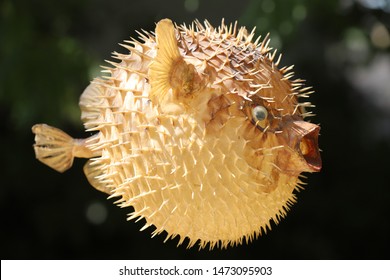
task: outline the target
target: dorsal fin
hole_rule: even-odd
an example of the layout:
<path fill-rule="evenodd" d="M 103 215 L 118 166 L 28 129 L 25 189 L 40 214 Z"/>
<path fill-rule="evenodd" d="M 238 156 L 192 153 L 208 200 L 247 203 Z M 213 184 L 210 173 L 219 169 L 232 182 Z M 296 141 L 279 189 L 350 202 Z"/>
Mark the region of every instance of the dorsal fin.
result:
<path fill-rule="evenodd" d="M 150 67 L 149 74 L 151 89 L 150 96 L 152 100 L 157 99 L 161 99 L 172 89 L 174 95 L 177 96 L 179 94 L 186 95 L 192 93 L 196 88 L 196 84 L 195 79 L 197 75 L 194 65 L 186 63 L 180 53 L 177 42 L 174 26 L 170 19 L 164 19 L 157 23 L 156 30 L 157 54 Z"/>

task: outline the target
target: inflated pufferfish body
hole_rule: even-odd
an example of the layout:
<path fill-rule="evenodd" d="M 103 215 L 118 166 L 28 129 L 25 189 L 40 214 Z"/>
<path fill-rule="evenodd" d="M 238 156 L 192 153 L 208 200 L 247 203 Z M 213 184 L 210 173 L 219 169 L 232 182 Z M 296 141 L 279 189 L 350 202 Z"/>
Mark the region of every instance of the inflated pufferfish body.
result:
<path fill-rule="evenodd" d="M 298 97 L 308 97 L 309 88 L 303 88 L 303 80 L 291 80 L 290 68 L 278 69 L 279 60 L 274 62 L 275 52 L 270 52 L 267 40 L 252 42 L 253 32 L 248 34 L 245 28 L 237 30 L 235 25 L 222 25 L 216 30 L 207 21 L 203 27 L 198 21 L 190 27 L 183 26 L 175 27 L 170 20 L 164 19 L 157 24 L 155 34 L 140 35 L 143 42 L 131 41 L 124 45 L 131 53 L 114 55 L 120 62 L 111 62 L 114 68 L 106 68 L 109 77 L 96 78 L 81 95 L 80 105 L 86 130 L 98 132 L 86 140 L 73 139 L 62 131 L 44 124 L 35 125 L 32 130 L 36 135 L 34 149 L 38 159 L 58 171 L 63 172 L 71 166 L 74 157 L 90 158 L 83 169 L 88 179 L 94 187 L 118 199 L 120 207 L 135 207 L 129 218 L 147 219 L 144 228 L 154 225 L 154 235 L 167 231 L 167 239 L 180 235 L 179 245 L 188 237 L 190 248 L 199 240 L 200 247 L 226 247 L 232 244 L 241 244 L 244 239 L 251 240 L 270 227 L 270 220 L 278 222 L 295 200 L 293 192 L 300 185 L 299 174 L 320 171 L 321 165 L 317 142 L 319 127 L 302 119 L 311 112 L 305 112 L 305 107 L 313 107 L 309 102 L 298 103 Z"/>

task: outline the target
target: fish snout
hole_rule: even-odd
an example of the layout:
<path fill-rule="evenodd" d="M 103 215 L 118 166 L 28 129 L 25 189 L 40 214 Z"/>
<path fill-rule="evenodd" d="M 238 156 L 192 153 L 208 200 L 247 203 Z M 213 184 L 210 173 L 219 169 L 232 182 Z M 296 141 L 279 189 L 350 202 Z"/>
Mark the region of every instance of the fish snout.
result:
<path fill-rule="evenodd" d="M 318 139 L 320 128 L 319 126 L 311 123 L 300 120 L 296 120 L 291 122 L 291 133 L 289 133 L 289 140 L 290 147 L 294 149 L 304 160 L 305 165 L 306 165 L 303 171 L 312 172 L 319 172 L 322 167 L 322 163 L 318 145 Z"/>
<path fill-rule="evenodd" d="M 296 149 L 302 156 L 305 160 L 307 165 L 309 168 L 308 172 L 319 172 L 322 167 L 322 163 L 318 145 L 318 139 L 320 128 L 319 126 L 308 122 L 300 121 L 295 124 L 301 131 L 301 135 L 300 140 Z"/>
<path fill-rule="evenodd" d="M 322 167 L 322 163 L 318 143 L 318 139 L 320 128 L 319 126 L 299 119 L 290 119 L 285 120 L 283 123 L 283 127 L 281 135 L 283 144 L 290 149 L 284 149 L 286 160 L 279 160 L 278 165 L 280 169 L 287 173 L 306 172 L 319 172 Z"/>

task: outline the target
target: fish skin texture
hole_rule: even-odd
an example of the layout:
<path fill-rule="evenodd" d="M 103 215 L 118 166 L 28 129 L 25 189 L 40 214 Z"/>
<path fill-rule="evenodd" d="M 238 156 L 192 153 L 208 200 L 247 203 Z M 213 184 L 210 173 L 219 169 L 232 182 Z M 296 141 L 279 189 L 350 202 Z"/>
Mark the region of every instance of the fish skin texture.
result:
<path fill-rule="evenodd" d="M 292 80 L 292 67 L 279 67 L 280 59 L 270 47 L 268 38 L 254 40 L 254 31 L 250 32 L 236 24 L 227 25 L 223 22 L 216 28 L 207 23 L 193 22 L 191 26 L 176 26 L 167 18 L 157 23 L 155 33 L 140 33 L 140 39 L 128 41 L 121 45 L 127 49 L 126 54 L 114 53 L 110 67 L 104 67 L 102 77 L 95 78 L 80 97 L 81 115 L 86 131 L 95 133 L 88 139 L 74 139 L 60 130 L 44 124 L 34 125 L 36 158 L 61 173 L 71 167 L 74 157 L 90 158 L 83 169 L 91 185 L 115 199 L 120 207 L 134 207 L 128 219 L 146 219 L 142 230 L 153 226 L 153 236 L 165 232 L 167 240 L 179 236 L 179 244 L 186 243 L 189 248 L 196 244 L 201 248 L 225 248 L 251 241 L 271 229 L 270 221 L 278 223 L 296 201 L 295 191 L 302 188 L 301 172 L 320 172 L 321 162 L 318 146 L 319 126 L 303 120 L 313 114 L 310 110 L 313 106 L 307 99 L 313 91 L 300 79 Z"/>

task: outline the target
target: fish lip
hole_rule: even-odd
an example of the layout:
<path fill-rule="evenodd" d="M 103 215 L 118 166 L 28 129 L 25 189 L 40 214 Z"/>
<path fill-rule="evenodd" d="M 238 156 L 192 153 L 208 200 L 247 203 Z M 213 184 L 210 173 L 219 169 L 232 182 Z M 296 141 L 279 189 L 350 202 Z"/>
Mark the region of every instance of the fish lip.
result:
<path fill-rule="evenodd" d="M 318 146 L 318 138 L 320 127 L 310 123 L 306 123 L 310 125 L 308 130 L 306 130 L 306 133 L 302 135 L 302 137 L 297 145 L 297 149 L 305 161 L 309 168 L 308 172 L 319 172 L 322 167 L 322 162 Z M 304 125 L 307 126 L 309 125 Z"/>

